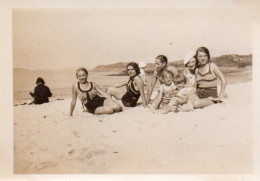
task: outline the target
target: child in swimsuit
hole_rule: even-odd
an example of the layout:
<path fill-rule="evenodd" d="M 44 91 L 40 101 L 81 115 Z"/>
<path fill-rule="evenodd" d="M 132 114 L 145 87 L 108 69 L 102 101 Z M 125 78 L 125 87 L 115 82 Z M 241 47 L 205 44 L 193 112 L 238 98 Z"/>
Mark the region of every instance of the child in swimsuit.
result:
<path fill-rule="evenodd" d="M 151 111 L 155 113 L 157 111 L 155 110 L 159 108 L 163 109 L 168 106 L 169 103 L 172 98 L 172 97 L 176 95 L 176 90 L 175 92 L 176 87 L 173 81 L 173 73 L 171 71 L 167 70 L 166 69 L 163 73 L 162 77 L 164 82 L 165 83 L 160 86 L 160 91 L 157 99 L 152 103 L 150 107 Z"/>
<path fill-rule="evenodd" d="M 158 113 L 165 114 L 169 112 L 176 112 L 181 110 L 182 111 L 189 111 L 186 109 L 188 109 L 186 105 L 186 107 L 182 107 L 181 105 L 186 104 L 188 100 L 188 95 L 189 95 L 191 91 L 190 87 L 185 87 L 186 81 L 186 79 L 184 75 L 182 74 L 177 74 L 174 79 L 174 87 L 176 88 L 171 91 L 172 92 L 171 96 L 168 96 L 167 94 L 167 91 L 166 94 L 162 97 L 165 97 L 165 95 L 171 99 L 165 99 L 168 101 L 164 102 L 167 104 L 163 104 L 164 99 L 162 101 L 162 105 L 160 109 L 155 111 L 153 110 L 152 109 L 153 113 Z M 162 92 L 165 92 L 164 88 L 163 90 L 162 88 Z M 165 84 L 167 81 L 168 80 L 165 80 Z M 169 85 L 168 86 L 169 88 Z"/>
<path fill-rule="evenodd" d="M 174 78 L 174 82 L 176 86 L 176 94 L 170 101 L 168 105 L 169 107 L 168 111 L 171 112 L 186 111 L 184 112 L 193 110 L 193 108 L 191 104 L 192 103 L 188 101 L 188 98 L 191 93 L 192 89 L 189 84 L 187 84 L 186 80 L 187 80 L 184 74 L 179 74 Z M 163 112 L 166 113 L 167 113 L 167 111 Z"/>
<path fill-rule="evenodd" d="M 107 94 L 96 84 L 92 82 L 88 82 L 87 79 L 88 75 L 88 71 L 84 68 L 79 68 L 76 72 L 76 76 L 78 80 L 78 82 L 73 84 L 72 89 L 72 98 L 70 110 L 70 115 L 72 116 L 76 103 L 77 95 L 81 101 L 81 102 L 87 109 L 90 113 L 98 115 L 99 114 L 112 114 L 112 113 L 121 111 L 121 106 L 114 101 L 113 101 L 112 97 Z"/>

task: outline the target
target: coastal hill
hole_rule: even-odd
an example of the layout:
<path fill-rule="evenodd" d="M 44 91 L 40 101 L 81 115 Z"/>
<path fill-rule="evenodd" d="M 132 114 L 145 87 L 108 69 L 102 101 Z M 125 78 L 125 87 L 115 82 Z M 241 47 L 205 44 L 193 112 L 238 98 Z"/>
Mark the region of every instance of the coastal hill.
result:
<path fill-rule="evenodd" d="M 224 74 L 237 73 L 252 71 L 252 54 L 247 55 L 243 55 L 231 54 L 229 55 L 224 55 L 216 57 L 211 57 L 211 61 L 216 63 L 220 68 Z M 94 68 L 94 69 L 88 71 L 99 72 L 107 72 L 109 77 L 110 76 L 127 76 L 126 67 L 128 63 L 129 62 L 119 62 L 117 63 L 105 65 L 99 65 Z M 16 74 L 22 73 L 29 74 L 27 73 L 34 75 L 36 71 L 39 75 L 39 73 L 43 73 L 45 76 L 46 70 L 37 69 L 37 70 L 32 69 L 20 68 L 13 68 L 13 73 Z M 175 66 L 181 73 L 183 69 L 184 70 L 183 60 L 178 60 L 174 61 L 169 61 L 168 64 L 170 66 Z M 53 74 L 61 73 L 74 74 L 76 68 L 71 69 L 47 70 L 48 73 Z M 149 75 L 153 73 L 155 68 L 155 64 L 153 63 L 147 63 L 147 68 L 146 66 L 145 72 Z"/>
<path fill-rule="evenodd" d="M 212 57 L 211 60 L 211 61 L 216 63 L 220 68 L 244 68 L 250 66 L 252 66 L 252 54 L 247 55 L 243 55 L 232 54 L 228 55 L 224 55 L 216 57 Z M 102 65 L 97 66 L 91 71 L 96 71 L 100 72 L 104 71 L 108 72 L 120 72 L 123 74 L 127 73 L 126 72 L 125 70 L 128 63 L 123 62 L 119 62 L 114 64 Z M 185 68 L 183 64 L 183 60 L 177 60 L 175 61 L 171 61 L 167 64 L 170 66 L 172 65 L 177 67 L 179 70 L 183 70 Z M 154 68 L 154 63 L 147 63 L 146 73 L 147 71 L 148 75 Z"/>

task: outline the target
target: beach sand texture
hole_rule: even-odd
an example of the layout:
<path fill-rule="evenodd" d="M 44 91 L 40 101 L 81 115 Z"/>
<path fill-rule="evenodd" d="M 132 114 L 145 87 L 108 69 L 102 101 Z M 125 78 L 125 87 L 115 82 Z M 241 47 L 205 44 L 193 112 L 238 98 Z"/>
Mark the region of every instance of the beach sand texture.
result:
<path fill-rule="evenodd" d="M 45 173 L 52 174 L 141 174 L 145 173 L 154 174 L 238 174 L 252 172 L 252 105 L 251 94 L 252 81 L 228 85 L 226 90 L 228 97 L 225 102 L 189 112 L 171 113 L 166 115 L 152 114 L 149 110 L 139 106 L 135 108 L 127 108 L 123 112 L 110 115 L 96 116 L 82 111 L 80 101 L 77 102 L 73 117 L 68 116 L 71 99 L 59 100 L 41 105 L 26 105 L 14 106 L 14 174 L 41 174 Z"/>

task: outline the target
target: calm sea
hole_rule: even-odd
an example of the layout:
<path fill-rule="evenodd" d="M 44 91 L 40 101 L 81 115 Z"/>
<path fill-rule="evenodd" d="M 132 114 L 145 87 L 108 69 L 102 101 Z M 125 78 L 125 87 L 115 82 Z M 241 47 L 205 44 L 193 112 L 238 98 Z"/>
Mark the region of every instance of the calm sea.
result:
<path fill-rule="evenodd" d="M 14 103 L 18 103 L 25 102 L 28 100 L 32 100 L 32 97 L 28 94 L 33 91 L 36 84 L 36 79 L 41 76 L 45 81 L 45 83 L 50 89 L 53 95 L 51 99 L 55 99 L 59 98 L 62 99 L 67 98 L 71 96 L 71 92 L 72 84 L 77 81 L 74 70 L 58 71 L 28 70 L 20 70 L 14 69 L 13 76 L 13 94 L 14 94 L 13 98 Z M 98 84 L 105 90 L 108 86 L 117 84 L 124 81 L 128 79 L 126 76 L 106 76 L 111 73 L 111 72 L 89 72 L 89 76 L 88 81 L 94 82 Z"/>

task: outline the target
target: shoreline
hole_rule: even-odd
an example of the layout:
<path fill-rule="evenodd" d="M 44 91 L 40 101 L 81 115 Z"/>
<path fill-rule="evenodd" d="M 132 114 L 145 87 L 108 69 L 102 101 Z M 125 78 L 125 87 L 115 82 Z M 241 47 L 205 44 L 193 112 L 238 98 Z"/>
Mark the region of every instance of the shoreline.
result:
<path fill-rule="evenodd" d="M 66 87 L 68 88 L 57 88 L 51 89 L 53 96 L 49 98 L 51 102 L 52 101 L 55 101 L 57 99 L 67 99 L 71 97 L 71 87 Z M 21 104 L 25 104 L 28 100 L 32 100 L 32 98 L 29 94 L 30 91 L 14 91 L 13 96 L 14 96 L 13 101 L 13 106 L 19 105 Z M 241 77 L 242 81 L 231 81 L 231 79 L 229 80 L 227 85 L 232 85 L 236 84 L 243 83 L 251 82 L 253 80 L 250 78 L 245 77 L 244 80 Z M 21 94 L 23 94 L 19 96 L 21 98 L 14 98 L 18 96 L 15 96 L 16 93 Z M 100 86 L 105 90 L 108 86 L 106 85 Z M 32 89 L 31 91 L 33 91 Z"/>

